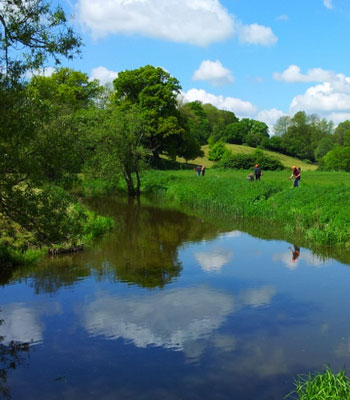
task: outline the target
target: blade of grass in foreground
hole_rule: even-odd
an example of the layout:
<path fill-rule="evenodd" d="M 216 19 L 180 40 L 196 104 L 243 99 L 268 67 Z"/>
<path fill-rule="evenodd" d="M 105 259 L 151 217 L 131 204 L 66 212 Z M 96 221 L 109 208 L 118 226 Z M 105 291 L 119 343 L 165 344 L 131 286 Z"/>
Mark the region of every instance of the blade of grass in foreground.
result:
<path fill-rule="evenodd" d="M 350 378 L 346 376 L 344 369 L 336 374 L 332 372 L 330 368 L 327 366 L 324 372 L 298 376 L 295 382 L 295 390 L 285 397 L 300 400 L 350 400 Z"/>

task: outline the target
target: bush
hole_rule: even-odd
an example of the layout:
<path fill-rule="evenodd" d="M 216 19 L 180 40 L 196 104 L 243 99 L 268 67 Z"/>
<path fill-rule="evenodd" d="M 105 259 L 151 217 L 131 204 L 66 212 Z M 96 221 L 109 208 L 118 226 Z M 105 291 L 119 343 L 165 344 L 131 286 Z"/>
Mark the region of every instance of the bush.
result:
<path fill-rule="evenodd" d="M 208 159 L 211 161 L 218 161 L 222 159 L 224 155 L 228 153 L 228 151 L 226 148 L 224 143 L 219 141 L 220 142 L 216 142 L 210 149 L 208 155 Z"/>
<path fill-rule="evenodd" d="M 320 168 L 325 170 L 338 171 L 342 170 L 350 173 L 350 146 L 343 147 L 337 146 L 326 154 L 321 160 L 320 164 Z"/>
<path fill-rule="evenodd" d="M 284 168 L 283 164 L 276 158 L 267 155 L 262 151 L 258 149 L 254 153 L 250 154 L 233 154 L 230 152 L 226 152 L 220 161 L 215 164 L 215 168 L 232 169 L 251 169 L 257 162 L 263 170 L 283 170 Z"/>

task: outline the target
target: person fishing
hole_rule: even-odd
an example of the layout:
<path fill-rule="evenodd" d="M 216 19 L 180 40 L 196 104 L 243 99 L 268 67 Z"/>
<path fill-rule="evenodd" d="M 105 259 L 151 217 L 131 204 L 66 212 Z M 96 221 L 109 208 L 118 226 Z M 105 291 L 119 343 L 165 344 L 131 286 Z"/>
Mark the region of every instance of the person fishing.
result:
<path fill-rule="evenodd" d="M 294 178 L 294 182 L 293 187 L 298 187 L 299 185 L 300 180 L 301 176 L 301 168 L 297 168 L 296 166 L 292 166 L 292 173 L 289 178 L 289 180 L 293 178 Z"/>

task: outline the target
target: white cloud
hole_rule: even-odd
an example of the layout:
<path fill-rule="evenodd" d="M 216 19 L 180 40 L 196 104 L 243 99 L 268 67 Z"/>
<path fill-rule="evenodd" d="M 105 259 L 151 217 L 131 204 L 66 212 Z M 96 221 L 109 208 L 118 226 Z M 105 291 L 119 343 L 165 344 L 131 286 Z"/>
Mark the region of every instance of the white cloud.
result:
<path fill-rule="evenodd" d="M 40 321 L 36 310 L 28 307 L 21 303 L 13 303 L 2 308 L 1 318 L 3 322 L 0 326 L 0 336 L 4 337 L 3 343 L 8 344 L 12 341 L 23 343 L 40 343 L 43 339 L 43 326 Z"/>
<path fill-rule="evenodd" d="M 231 71 L 223 66 L 220 61 L 216 60 L 217 61 L 203 60 L 199 68 L 194 72 L 193 76 L 193 80 L 200 80 L 209 81 L 212 85 L 217 86 L 228 84 L 234 82 L 234 78 Z"/>
<path fill-rule="evenodd" d="M 196 101 L 200 101 L 204 104 L 209 103 L 220 109 L 229 111 L 234 112 L 236 116 L 240 118 L 245 117 L 250 117 L 256 114 L 258 108 L 248 101 L 245 101 L 237 98 L 229 97 L 225 97 L 221 95 L 217 95 L 211 94 L 202 89 L 195 89 L 193 88 L 186 92 L 182 92 L 182 96 L 184 100 L 189 102 Z"/>
<path fill-rule="evenodd" d="M 273 108 L 274 109 L 266 110 L 262 110 L 257 113 L 255 117 L 256 120 L 261 121 L 266 123 L 266 124 L 269 128 L 269 132 L 272 133 L 273 131 L 273 127 L 279 118 L 287 114 L 285 113 L 280 110 Z"/>
<path fill-rule="evenodd" d="M 211 43 L 221 41 L 233 35 L 234 31 L 234 19 L 222 6 L 218 0 L 195 0 L 191 1 L 185 0 L 96 0 L 78 0 L 77 6 L 79 18 L 82 24 L 90 30 L 93 36 L 97 38 L 112 34 L 139 34 L 151 37 L 164 39 L 180 43 L 187 43 L 201 46 L 205 46 Z"/>
<path fill-rule="evenodd" d="M 323 0 L 323 3 L 326 8 L 331 9 L 333 8 L 332 1 L 333 0 Z"/>
<path fill-rule="evenodd" d="M 316 113 L 324 117 L 328 118 L 332 115 L 333 117 L 347 115 L 350 113 L 350 79 L 341 74 L 338 74 L 336 79 L 330 82 L 327 82 L 313 86 L 307 89 L 304 94 L 295 96 L 292 100 L 290 107 L 290 113 L 293 114 L 299 110 L 303 110 L 308 113 Z"/>
<path fill-rule="evenodd" d="M 281 21 L 285 21 L 289 20 L 289 16 L 285 14 L 283 14 L 279 16 L 275 19 Z"/>
<path fill-rule="evenodd" d="M 219 328 L 234 309 L 233 296 L 204 288 L 191 288 L 189 289 L 178 289 L 147 296 L 136 296 L 126 299 L 119 297 L 113 297 L 108 294 L 99 293 L 97 299 L 84 308 L 83 325 L 91 335 L 102 335 L 109 339 L 123 338 L 131 342 L 136 346 L 143 348 L 149 345 L 184 351 L 189 350 L 193 357 L 193 347 L 199 339 L 208 339 L 213 332 Z"/>
<path fill-rule="evenodd" d="M 221 270 L 224 265 L 229 263 L 232 259 L 233 255 L 233 251 L 225 249 L 215 249 L 212 251 L 202 252 L 198 252 L 194 254 L 196 259 L 204 271 L 216 271 Z"/>
<path fill-rule="evenodd" d="M 26 74 L 27 79 L 31 79 L 34 76 L 39 76 L 50 77 L 55 71 L 56 73 L 56 69 L 51 67 L 48 67 L 28 72 Z"/>
<path fill-rule="evenodd" d="M 248 25 L 238 24 L 238 34 L 240 43 L 255 44 L 263 45 L 265 46 L 274 45 L 278 40 L 277 36 L 272 32 L 271 28 L 262 25 L 254 24 Z"/>
<path fill-rule="evenodd" d="M 242 292 L 239 296 L 240 302 L 245 305 L 255 307 L 259 307 L 271 303 L 271 299 L 276 293 L 276 289 L 270 285 L 265 287 L 257 288 L 247 290 Z"/>
<path fill-rule="evenodd" d="M 204 104 L 209 103 L 220 109 L 233 112 L 238 118 L 250 118 L 265 122 L 268 126 L 271 133 L 273 125 L 274 125 L 279 117 L 280 117 L 286 114 L 280 110 L 274 108 L 269 110 L 260 110 L 259 112 L 257 107 L 248 101 L 245 101 L 237 98 L 229 97 L 225 97 L 221 95 L 216 95 L 209 93 L 202 89 L 195 89 L 193 88 L 186 92 L 182 92 L 182 97 L 185 102 L 199 101 Z"/>
<path fill-rule="evenodd" d="M 299 66 L 295 65 L 290 65 L 286 70 L 281 73 L 275 72 L 273 75 L 274 79 L 277 80 L 286 82 L 290 83 L 303 82 L 323 82 L 333 80 L 336 78 L 336 74 L 334 72 L 325 70 L 318 68 L 309 69 L 306 74 L 302 74 Z"/>
<path fill-rule="evenodd" d="M 93 69 L 90 76 L 90 80 L 98 79 L 101 85 L 102 84 L 103 85 L 112 83 L 114 79 L 118 77 L 118 73 L 110 70 L 102 66 Z"/>

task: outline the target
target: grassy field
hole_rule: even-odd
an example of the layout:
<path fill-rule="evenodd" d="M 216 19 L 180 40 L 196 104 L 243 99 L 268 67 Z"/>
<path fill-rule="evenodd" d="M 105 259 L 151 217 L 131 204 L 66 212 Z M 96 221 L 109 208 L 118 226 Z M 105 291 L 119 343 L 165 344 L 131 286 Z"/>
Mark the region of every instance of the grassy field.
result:
<path fill-rule="evenodd" d="M 289 171 L 269 171 L 264 174 L 260 182 L 249 182 L 246 178 L 248 171 L 222 171 L 209 169 L 204 177 L 197 177 L 193 171 L 148 171 L 143 178 L 143 189 L 144 193 L 163 194 L 170 200 L 193 209 L 222 216 L 228 219 L 237 217 L 252 218 L 267 226 L 271 224 L 279 225 L 283 234 L 280 238 L 306 244 L 331 246 L 335 245 L 350 248 L 350 174 L 340 173 L 307 171 L 303 172 L 300 188 L 292 188 L 292 181 L 288 180 Z"/>
<path fill-rule="evenodd" d="M 291 168 L 294 165 L 301 167 L 302 171 L 315 171 L 318 166 L 309 164 L 303 162 L 298 159 L 291 157 L 278 153 L 270 151 L 264 150 L 265 153 L 271 156 L 275 157 L 280 160 L 283 165 L 287 168 Z M 224 145 L 229 149 L 235 154 L 238 153 L 249 154 L 253 153 L 256 149 L 252 147 L 230 144 Z M 208 160 L 208 156 L 209 148 L 207 144 L 206 146 L 202 146 L 202 149 L 205 153 L 204 157 L 195 159 L 190 162 L 193 164 L 197 164 L 201 165 L 203 164 L 208 168 L 212 167 L 213 163 L 212 161 Z M 186 161 L 184 159 L 178 158 L 177 161 L 182 163 Z"/>

